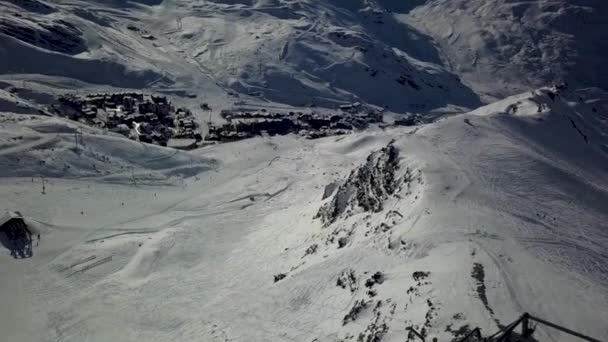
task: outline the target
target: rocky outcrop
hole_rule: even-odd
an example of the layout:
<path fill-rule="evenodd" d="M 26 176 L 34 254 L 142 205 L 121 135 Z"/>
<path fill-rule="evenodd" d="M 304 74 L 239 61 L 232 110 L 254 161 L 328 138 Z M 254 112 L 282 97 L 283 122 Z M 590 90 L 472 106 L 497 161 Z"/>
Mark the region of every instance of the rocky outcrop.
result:
<path fill-rule="evenodd" d="M 337 280 L 336 285 L 344 289 L 349 288 L 351 293 L 353 293 L 358 290 L 357 278 L 354 270 L 352 269 L 347 269 L 342 272 L 339 276 Z"/>
<path fill-rule="evenodd" d="M 321 219 L 325 226 L 329 226 L 344 214 L 348 214 L 352 209 L 358 207 L 367 212 L 379 212 L 383 210 L 383 204 L 388 197 L 396 192 L 398 185 L 395 174 L 399 163 L 399 153 L 397 148 L 392 143 L 378 151 L 374 152 L 367 157 L 366 163 L 353 170 L 345 182 L 340 186 L 331 200 L 323 205 L 318 212 L 315 217 Z"/>

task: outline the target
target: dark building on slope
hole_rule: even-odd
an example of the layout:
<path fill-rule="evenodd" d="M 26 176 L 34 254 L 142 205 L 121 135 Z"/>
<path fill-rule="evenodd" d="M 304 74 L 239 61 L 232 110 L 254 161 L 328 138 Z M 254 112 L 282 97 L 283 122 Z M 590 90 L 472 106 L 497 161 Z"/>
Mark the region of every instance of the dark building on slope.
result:
<path fill-rule="evenodd" d="M 32 256 L 32 232 L 26 223 L 22 214 L 17 211 L 8 211 L 0 217 L 0 242 L 11 251 L 11 256 L 18 258 L 26 258 Z"/>

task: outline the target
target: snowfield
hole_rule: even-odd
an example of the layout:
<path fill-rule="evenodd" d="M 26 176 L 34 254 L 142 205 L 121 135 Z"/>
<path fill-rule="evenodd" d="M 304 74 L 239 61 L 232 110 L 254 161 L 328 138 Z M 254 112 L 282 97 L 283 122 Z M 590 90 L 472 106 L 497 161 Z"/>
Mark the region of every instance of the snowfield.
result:
<path fill-rule="evenodd" d="M 409 328 L 422 332 L 428 340 L 453 341 L 479 326 L 488 336 L 527 312 L 604 341 L 608 336 L 608 113 L 607 74 L 600 64 L 606 57 L 606 42 L 601 37 L 607 6 L 601 1 L 442 1 L 345 0 L 81 1 L 9 0 L 0 6 L 0 210 L 21 212 L 35 236 L 30 257 L 15 257 L 6 234 L 0 231 L 0 341 L 416 341 Z M 120 135 L 52 115 L 48 106 L 62 93 L 141 91 L 170 96 L 175 102 L 192 109 L 201 124 L 220 121 L 220 110 L 239 106 L 272 110 L 336 110 L 339 105 L 357 102 L 384 109 L 386 119 L 419 113 L 428 122 L 414 126 L 377 125 L 351 134 L 310 140 L 296 135 L 265 136 L 186 151 L 137 142 Z M 573 337 L 540 325 L 534 335 L 537 341 L 576 341 Z M 213 108 L 210 112 L 199 111 L 203 101 Z M 569 86 L 545 86 L 564 79 Z"/>
<path fill-rule="evenodd" d="M 403 341 L 408 326 L 425 327 L 427 334 L 444 340 L 453 337 L 451 330 L 473 324 L 490 333 L 527 311 L 595 336 L 606 336 L 608 270 L 606 210 L 608 182 L 605 125 L 593 112 L 597 98 L 569 101 L 570 97 L 587 96 L 590 91 L 561 94 L 553 101 L 545 88 L 487 106 L 470 113 L 448 117 L 423 127 L 377 129 L 347 136 L 312 140 L 292 137 L 258 138 L 185 153 L 124 140 L 120 146 L 111 145 L 116 138 L 85 134 L 81 152 L 75 152 L 68 129 L 48 117 L 27 121 L 32 133 L 9 119 L 23 116 L 4 113 L 3 126 L 11 133 L 21 129 L 27 152 L 4 144 L 2 188 L 2 207 L 22 210 L 44 234 L 30 259 L 2 258 L 2 289 L 4 336 L 16 339 L 76 341 L 137 340 L 337 340 L 361 334 L 383 334 L 386 341 Z M 320 208 L 337 200 L 342 207 L 331 221 L 316 218 Z M 562 342 L 567 337 L 541 329 L 538 337 Z M 54 174 L 59 159 L 71 166 L 62 178 Z M 41 194 L 41 176 L 47 177 L 46 194 Z M 327 185 L 336 183 L 327 198 L 322 200 Z M 587 142 L 571 124 L 572 119 L 588 138 Z M 381 282 L 368 281 L 378 271 Z M 32 162 L 45 161 L 45 167 Z"/>

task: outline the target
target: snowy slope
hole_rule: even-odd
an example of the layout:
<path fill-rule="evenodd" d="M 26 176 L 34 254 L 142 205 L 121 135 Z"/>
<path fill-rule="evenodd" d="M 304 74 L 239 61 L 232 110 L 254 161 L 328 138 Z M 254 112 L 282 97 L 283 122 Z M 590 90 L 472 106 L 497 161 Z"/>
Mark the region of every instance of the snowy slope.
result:
<path fill-rule="evenodd" d="M 607 77 L 602 65 L 606 52 L 603 17 L 607 8 L 603 1 L 323 0 L 127 0 L 6 0 L 0 6 L 0 210 L 21 210 L 31 228 L 42 235 L 29 258 L 12 258 L 9 241 L 0 234 L 0 341 L 412 341 L 406 328 L 415 327 L 429 337 L 449 342 L 477 325 L 490 335 L 526 311 L 600 339 L 608 337 L 608 114 Z M 194 111 L 200 123 L 217 119 L 222 109 L 240 106 L 291 111 L 314 105 L 322 110 L 357 101 L 386 108 L 390 117 L 412 112 L 433 117 L 450 112 L 434 122 L 414 127 L 376 127 L 344 136 L 310 140 L 295 135 L 257 138 L 185 152 L 141 143 L 49 114 L 47 107 L 60 94 L 125 90 L 161 93 Z M 539 341 L 571 341 L 570 337 L 539 326 L 536 336 Z M 571 83 L 567 90 L 544 87 L 561 80 Z M 199 111 L 202 101 L 214 108 L 210 114 Z"/>
<path fill-rule="evenodd" d="M 334 108 L 340 103 L 362 101 L 400 112 L 426 113 L 433 110 L 455 110 L 478 107 L 479 102 L 497 99 L 555 82 L 568 81 L 576 87 L 592 85 L 607 88 L 608 77 L 602 67 L 606 50 L 604 17 L 608 9 L 603 1 L 570 1 L 560 0 L 531 2 L 493 1 L 452 1 L 434 0 L 406 2 L 388 0 L 324 1 L 320 0 L 184 1 L 30 1 L 3 1 L 0 17 L 0 74 L 35 81 L 37 73 L 87 82 L 84 87 L 153 88 L 183 96 L 191 90 L 213 104 L 225 106 L 240 101 L 227 94 L 238 93 L 250 102 L 264 100 L 299 106 L 313 105 Z M 65 81 L 52 79 L 50 83 L 65 88 Z"/>
<path fill-rule="evenodd" d="M 595 89 L 559 92 L 543 89 L 509 98 L 470 113 L 444 118 L 425 127 L 377 129 L 342 137 L 308 141 L 297 137 L 259 138 L 185 153 L 129 142 L 112 147 L 112 137 L 96 137 L 85 130 L 83 152 L 78 156 L 67 157 L 73 147 L 61 136 L 44 155 L 44 160 L 65 159 L 73 163 L 96 153 L 109 156 L 118 163 L 101 163 L 97 170 L 115 172 L 117 165 L 135 165 L 139 173 L 108 178 L 89 178 L 90 168 L 58 178 L 49 178 L 45 195 L 40 193 L 41 179 L 9 173 L 2 178 L 2 207 L 22 210 L 44 234 L 31 259 L 14 259 L 2 254 L 3 276 L 1 286 L 3 335 L 16 339 L 78 341 L 200 340 L 213 341 L 331 341 L 381 335 L 384 341 L 402 341 L 412 325 L 441 340 L 449 340 L 461 326 L 479 326 L 489 334 L 526 311 L 600 338 L 608 335 L 607 269 L 608 190 L 606 120 L 606 93 Z M 54 119 L 12 121 L 23 116 L 4 114 L 3 127 L 36 145 L 61 127 Z M 42 158 L 36 146 L 18 164 L 40 173 L 54 170 L 30 164 L 28 158 Z M 569 341 L 567 337 L 539 327 L 538 339 Z M 1 160 L 8 162 L 22 154 L 6 142 Z M 175 169 L 188 169 L 193 173 L 171 178 Z M 164 179 L 161 185 L 147 176 L 148 172 Z M 333 213 L 333 221 L 318 215 L 319 211 Z M 168 157 L 160 170 L 154 162 Z M 342 210 L 324 210 L 337 203 Z"/>
<path fill-rule="evenodd" d="M 339 101 L 363 101 L 401 111 L 426 111 L 451 104 L 466 107 L 474 106 L 479 102 L 473 92 L 462 85 L 455 76 L 444 70 L 433 44 L 414 30 L 383 15 L 383 9 L 348 1 L 337 2 L 313 1 L 288 2 L 276 1 L 254 1 L 237 5 L 230 1 L 217 1 L 215 6 L 204 10 L 208 13 L 220 13 L 218 21 L 224 23 L 222 36 L 208 38 L 208 20 L 196 16 L 197 11 L 181 7 L 182 15 L 181 20 L 182 30 L 170 35 L 192 58 L 212 71 L 217 78 L 227 80 L 231 88 L 244 93 L 258 93 L 265 98 L 294 105 L 316 104 L 323 106 Z M 201 43 L 199 35 L 207 38 Z"/>
<path fill-rule="evenodd" d="M 600 0 L 578 0 L 522 1 L 484 0 L 475 1 L 453 0 L 412 1 L 419 6 L 401 5 L 397 2 L 385 1 L 395 12 L 397 17 L 433 37 L 454 72 L 461 76 L 483 98 L 501 98 L 554 82 L 567 82 L 576 87 L 597 86 L 606 89 L 608 85 L 608 74 L 603 67 L 608 47 L 608 41 L 603 34 L 608 28 L 605 18 L 608 14 L 608 3 Z"/>
<path fill-rule="evenodd" d="M 0 23 L 1 56 L 6 62 L 0 71 L 5 74 L 40 74 L 66 77 L 92 84 L 128 88 L 156 88 L 194 91 L 213 102 L 231 92 L 298 106 L 316 105 L 334 108 L 346 102 L 362 101 L 401 112 L 424 112 L 440 108 L 476 107 L 479 103 L 478 97 L 443 66 L 433 42 L 408 26 L 384 15 L 381 7 L 348 2 L 332 4 L 321 1 L 298 2 L 262 1 L 236 3 L 232 1 L 156 2 L 145 4 L 134 2 L 96 2 L 85 5 L 78 2 L 58 2 L 41 11 L 33 9 L 29 2 L 6 3 Z"/>

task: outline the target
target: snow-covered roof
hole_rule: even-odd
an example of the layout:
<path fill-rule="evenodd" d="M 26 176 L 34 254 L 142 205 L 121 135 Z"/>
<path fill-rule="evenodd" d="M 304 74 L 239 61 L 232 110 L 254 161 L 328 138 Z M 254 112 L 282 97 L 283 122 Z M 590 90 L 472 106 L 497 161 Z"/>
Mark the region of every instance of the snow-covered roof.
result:
<path fill-rule="evenodd" d="M 14 218 L 19 218 L 23 219 L 23 217 L 20 212 L 16 211 L 7 211 L 1 216 L 0 217 L 0 226 L 4 225 L 6 223 L 10 220 Z"/>

